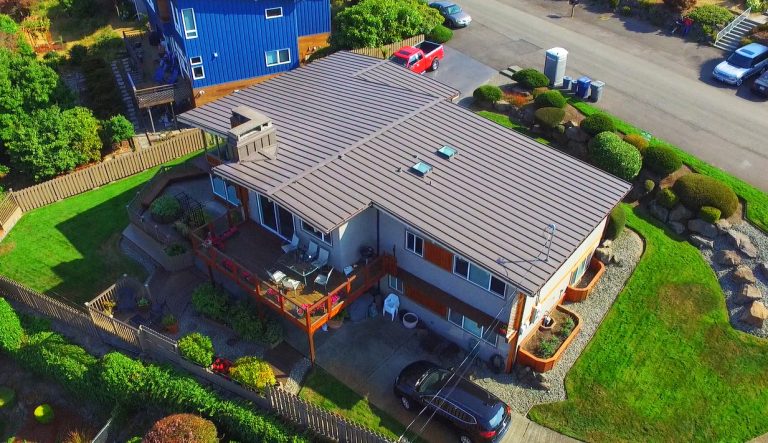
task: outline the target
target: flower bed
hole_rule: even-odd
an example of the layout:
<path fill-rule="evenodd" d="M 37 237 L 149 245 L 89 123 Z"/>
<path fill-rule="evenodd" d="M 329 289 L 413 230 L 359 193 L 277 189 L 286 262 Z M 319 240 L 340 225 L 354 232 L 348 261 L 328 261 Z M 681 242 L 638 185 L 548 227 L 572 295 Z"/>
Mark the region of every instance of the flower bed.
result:
<path fill-rule="evenodd" d="M 530 367 L 537 372 L 546 372 L 552 370 L 564 351 L 574 339 L 581 327 L 581 319 L 577 314 L 567 309 L 560 305 L 557 305 L 555 310 L 550 314 L 555 320 L 555 324 L 550 330 L 540 331 L 538 327 L 541 321 L 534 325 L 534 331 L 522 342 L 519 352 L 517 362 Z M 537 355 L 537 352 L 543 347 L 542 345 L 551 340 L 557 340 L 558 344 L 554 351 L 553 355 L 547 357 Z M 574 324 L 573 328 L 567 335 L 563 334 L 563 326 L 566 322 L 569 318 Z"/>
<path fill-rule="evenodd" d="M 592 257 L 587 271 L 578 283 L 574 286 L 569 285 L 566 290 L 564 298 L 566 301 L 575 302 L 579 302 L 583 301 L 587 298 L 601 278 L 605 271 L 605 266 L 601 261 L 594 257 Z"/>

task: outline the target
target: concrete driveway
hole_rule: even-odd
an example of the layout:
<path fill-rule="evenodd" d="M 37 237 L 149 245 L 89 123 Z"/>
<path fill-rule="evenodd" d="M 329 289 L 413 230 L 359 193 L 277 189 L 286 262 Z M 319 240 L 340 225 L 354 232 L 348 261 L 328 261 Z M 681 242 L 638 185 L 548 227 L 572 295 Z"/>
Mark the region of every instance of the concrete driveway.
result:
<path fill-rule="evenodd" d="M 724 55 L 720 50 L 666 35 L 644 22 L 578 9 L 574 19 L 569 18 L 570 8 L 566 2 L 547 0 L 462 0 L 460 5 L 472 15 L 473 21 L 469 27 L 456 33 L 448 45 L 497 70 L 513 65 L 543 68 L 545 50 L 559 45 L 569 50 L 568 74 L 572 76 L 586 75 L 607 82 L 604 98 L 600 105 L 616 115 L 665 139 L 709 162 L 729 171 L 764 190 L 768 188 L 768 103 L 751 95 L 746 84 L 738 89 L 716 84 L 710 80 L 712 68 Z"/>
<path fill-rule="evenodd" d="M 497 70 L 480 62 L 456 49 L 446 46 L 445 49 L 445 57 L 441 62 L 439 70 L 425 73 L 424 75 L 439 81 L 460 91 L 461 93 L 459 100 L 472 96 L 474 89 L 481 85 L 486 83 L 496 74 Z M 457 30 L 457 34 L 465 30 Z"/>

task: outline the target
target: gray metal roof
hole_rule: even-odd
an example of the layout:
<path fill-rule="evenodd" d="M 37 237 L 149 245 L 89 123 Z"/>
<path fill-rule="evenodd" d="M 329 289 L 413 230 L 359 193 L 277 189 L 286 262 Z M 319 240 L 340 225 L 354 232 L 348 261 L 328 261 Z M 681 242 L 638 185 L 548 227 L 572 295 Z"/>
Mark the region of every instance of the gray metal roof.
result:
<path fill-rule="evenodd" d="M 183 114 L 181 122 L 226 134 L 231 108 L 246 104 L 270 117 L 277 127 L 279 146 L 278 159 L 217 166 L 215 173 L 239 184 L 269 195 L 295 214 L 320 229 L 329 232 L 372 204 L 447 248 L 510 281 L 528 293 L 536 293 L 628 191 L 631 185 L 590 165 L 483 118 L 446 100 L 455 96 L 453 89 L 390 63 L 351 53 L 338 53 L 304 67 Z M 551 223 L 558 225 L 548 262 L 533 260 L 545 256 L 544 228 Z M 424 178 L 408 171 L 419 159 L 434 167 Z M 435 153 L 443 144 L 453 146 L 459 152 L 448 161 Z M 503 266 L 495 261 L 501 257 L 512 262 Z"/>

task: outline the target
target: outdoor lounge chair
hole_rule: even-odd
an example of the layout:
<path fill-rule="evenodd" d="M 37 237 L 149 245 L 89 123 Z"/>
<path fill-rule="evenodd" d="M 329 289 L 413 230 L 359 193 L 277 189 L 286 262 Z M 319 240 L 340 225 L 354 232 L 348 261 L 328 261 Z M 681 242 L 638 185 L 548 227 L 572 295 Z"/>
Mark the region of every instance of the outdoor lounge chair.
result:
<path fill-rule="evenodd" d="M 306 253 L 307 253 L 307 257 L 310 261 L 311 260 L 318 256 L 317 255 L 318 251 L 318 244 L 313 241 L 310 241 Z"/>
<path fill-rule="evenodd" d="M 282 246 L 282 250 L 286 253 L 288 253 L 297 249 L 298 249 L 299 241 L 299 237 L 294 233 L 290 242 L 290 243 L 286 244 Z"/>
<path fill-rule="evenodd" d="M 326 289 L 329 282 L 332 274 L 333 272 L 333 267 L 331 267 L 328 271 L 327 273 L 319 273 L 316 277 L 314 281 L 315 285 L 321 285 Z"/>
<path fill-rule="evenodd" d="M 287 276 L 285 273 L 279 270 L 267 270 L 267 274 L 268 274 L 270 280 L 275 284 L 279 286 L 283 283 Z"/>
<path fill-rule="evenodd" d="M 390 293 L 386 298 L 384 302 L 382 315 L 385 315 L 386 313 L 390 313 L 392 317 L 392 321 L 394 321 L 397 315 L 400 303 L 399 298 L 396 294 Z"/>
<path fill-rule="evenodd" d="M 323 267 L 328 263 L 329 255 L 330 254 L 329 250 L 320 247 L 319 251 L 319 255 L 317 259 L 318 260 L 312 261 L 312 265 L 317 267 L 318 269 Z"/>
<path fill-rule="evenodd" d="M 297 290 L 301 283 L 299 280 L 295 280 L 290 278 L 286 278 L 282 281 L 284 286 L 290 289 L 294 289 L 294 295 L 297 295 Z"/>

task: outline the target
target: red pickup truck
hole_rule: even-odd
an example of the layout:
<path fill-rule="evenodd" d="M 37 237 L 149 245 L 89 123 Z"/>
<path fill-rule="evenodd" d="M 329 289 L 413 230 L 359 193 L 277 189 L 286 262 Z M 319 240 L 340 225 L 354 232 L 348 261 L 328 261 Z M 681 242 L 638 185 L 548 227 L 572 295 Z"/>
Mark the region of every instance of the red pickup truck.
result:
<path fill-rule="evenodd" d="M 433 42 L 425 41 L 415 46 L 406 46 L 398 50 L 390 59 L 392 61 L 412 71 L 420 74 L 429 71 L 434 71 L 438 69 L 440 62 L 444 56 L 444 50 L 443 45 Z"/>

